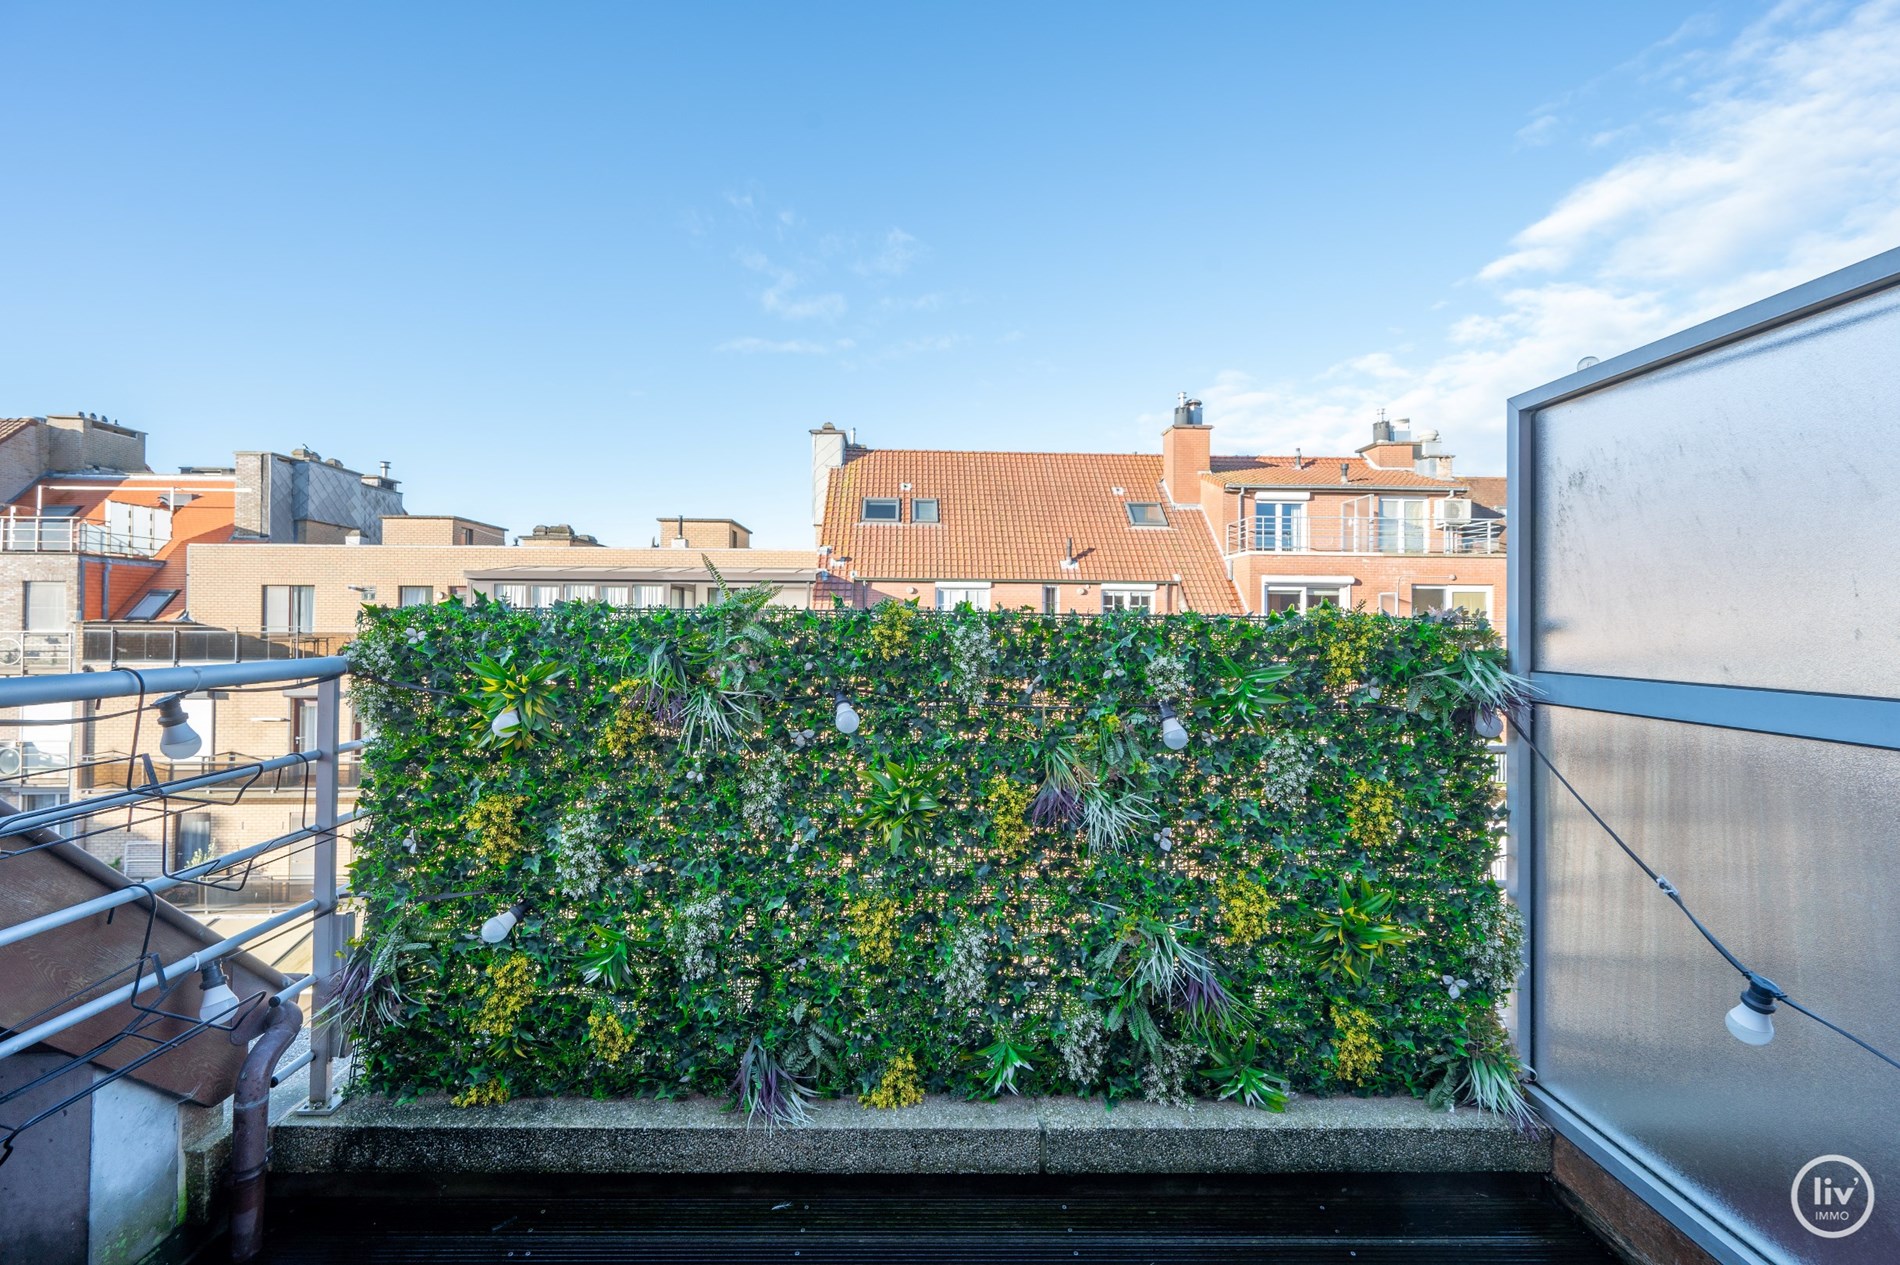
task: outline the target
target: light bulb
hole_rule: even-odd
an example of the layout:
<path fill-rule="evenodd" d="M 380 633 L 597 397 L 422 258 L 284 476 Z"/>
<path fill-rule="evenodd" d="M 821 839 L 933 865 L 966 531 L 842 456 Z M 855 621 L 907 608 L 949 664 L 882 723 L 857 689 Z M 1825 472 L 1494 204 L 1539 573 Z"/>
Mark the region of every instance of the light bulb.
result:
<path fill-rule="evenodd" d="M 1161 726 L 1161 736 L 1164 744 L 1169 750 L 1179 751 L 1188 745 L 1190 735 L 1178 718 L 1171 704 L 1164 702 L 1160 706 Z"/>
<path fill-rule="evenodd" d="M 1741 1002 L 1731 1009 L 1726 1016 L 1726 1025 L 1732 1036 L 1748 1045 L 1761 1046 L 1771 1042 L 1775 1033 L 1771 1016 L 1781 991 L 1771 980 L 1750 973 L 1746 975 L 1748 987 L 1741 995 Z"/>
<path fill-rule="evenodd" d="M 860 717 L 854 707 L 847 701 L 840 697 L 835 711 L 834 722 L 837 729 L 840 733 L 847 735 L 855 733 L 860 725 Z"/>
<path fill-rule="evenodd" d="M 412 829 L 405 834 L 402 845 L 405 851 L 412 856 L 418 854 L 419 844 L 415 834 Z"/>
<path fill-rule="evenodd" d="M 200 1020 L 214 1022 L 229 1014 L 237 1008 L 239 1000 L 229 985 L 220 964 L 214 961 L 201 970 L 201 987 L 203 991 L 199 1009 Z"/>
<path fill-rule="evenodd" d="M 517 708 L 511 706 L 499 713 L 491 723 L 491 731 L 496 737 L 503 738 L 512 737 L 521 727 L 521 717 Z"/>
<path fill-rule="evenodd" d="M 1474 714 L 1472 723 L 1474 732 L 1479 736 L 1488 740 L 1495 740 L 1503 734 L 1503 718 L 1497 711 L 1489 708 L 1480 708 Z"/>
<path fill-rule="evenodd" d="M 176 761 L 190 758 L 201 749 L 202 739 L 190 726 L 182 705 L 181 697 L 176 695 L 162 700 L 158 704 L 158 723 L 161 729 L 160 751 L 169 760 Z"/>
<path fill-rule="evenodd" d="M 483 925 L 480 932 L 481 939 L 488 944 L 498 944 L 507 938 L 518 923 L 524 905 L 517 904 L 490 918 Z"/>
<path fill-rule="evenodd" d="M 1726 1025 L 1730 1033 L 1737 1039 L 1747 1044 L 1756 1046 L 1765 1045 L 1772 1041 L 1774 1034 L 1773 1022 L 1770 1016 L 1756 1011 L 1739 1002 L 1726 1016 Z"/>

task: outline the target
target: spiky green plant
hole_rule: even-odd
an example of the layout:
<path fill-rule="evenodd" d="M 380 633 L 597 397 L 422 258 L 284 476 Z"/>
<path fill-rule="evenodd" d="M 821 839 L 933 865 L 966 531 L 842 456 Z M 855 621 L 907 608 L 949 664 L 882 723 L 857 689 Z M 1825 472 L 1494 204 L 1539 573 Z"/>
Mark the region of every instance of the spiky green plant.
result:
<path fill-rule="evenodd" d="M 634 978 L 630 958 L 630 941 L 624 932 L 612 926 L 600 926 L 591 932 L 585 949 L 581 957 L 582 974 L 585 982 L 602 984 L 611 989 L 626 988 Z"/>
<path fill-rule="evenodd" d="M 1258 1039 L 1250 1032 L 1238 1044 L 1216 1043 L 1212 1053 L 1213 1066 L 1200 1073 L 1216 1082 L 1218 1099 L 1236 1098 L 1249 1107 L 1276 1112 L 1284 1111 L 1289 1095 L 1288 1079 L 1259 1066 Z"/>
<path fill-rule="evenodd" d="M 1392 891 L 1376 887 L 1363 877 L 1353 881 L 1342 877 L 1335 888 L 1333 908 L 1316 910 L 1313 916 L 1318 928 L 1307 940 L 1307 947 L 1319 953 L 1323 972 L 1355 982 L 1380 960 L 1387 949 L 1412 937 L 1412 930 L 1392 917 L 1398 899 Z"/>
<path fill-rule="evenodd" d="M 519 750 L 530 746 L 535 736 L 549 729 L 554 717 L 557 687 L 568 671 L 557 661 L 523 663 L 517 660 L 515 647 L 508 647 L 495 656 L 479 655 L 470 666 L 477 681 L 473 700 L 487 727 L 479 744 L 505 750 Z M 505 718 L 513 712 L 513 724 Z"/>
<path fill-rule="evenodd" d="M 944 809 L 941 771 L 913 755 L 902 760 L 886 760 L 881 767 L 865 771 L 866 787 L 857 807 L 860 821 L 900 855 L 928 838 L 933 821 Z"/>
<path fill-rule="evenodd" d="M 1253 731 L 1264 725 L 1274 709 L 1288 702 L 1289 698 L 1271 688 L 1289 677 L 1294 669 L 1290 664 L 1278 664 L 1255 668 L 1222 657 L 1218 666 L 1215 683 L 1208 697 L 1209 706 L 1216 719 L 1226 728 Z"/>
<path fill-rule="evenodd" d="M 1453 1039 L 1449 1049 L 1432 1058 L 1433 1064 L 1443 1069 L 1443 1076 L 1427 1095 L 1428 1105 L 1448 1111 L 1463 1101 L 1501 1116 L 1520 1133 L 1533 1136 L 1543 1132 L 1543 1123 L 1531 1108 L 1521 1085 L 1525 1070 L 1518 1061 L 1496 1012 L 1486 1007 Z"/>
<path fill-rule="evenodd" d="M 978 1052 L 978 1056 L 986 1060 L 989 1065 L 984 1076 L 984 1088 L 987 1096 L 993 1098 L 1004 1092 L 1015 1094 L 1019 1093 L 1015 1080 L 1017 1072 L 1034 1070 L 1028 1058 L 1034 1047 L 1016 1041 L 1007 1036 L 999 1035 L 996 1041 Z"/>

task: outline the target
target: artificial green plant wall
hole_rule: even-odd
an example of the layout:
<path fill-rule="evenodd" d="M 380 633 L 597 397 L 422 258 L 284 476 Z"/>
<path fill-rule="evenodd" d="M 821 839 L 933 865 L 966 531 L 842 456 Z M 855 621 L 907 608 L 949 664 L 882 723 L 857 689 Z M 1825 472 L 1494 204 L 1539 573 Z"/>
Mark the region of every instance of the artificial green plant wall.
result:
<path fill-rule="evenodd" d="M 874 611 L 786 611 L 745 593 L 707 610 L 630 613 L 582 603 L 532 613 L 487 603 L 371 611 L 353 652 L 359 713 L 376 729 L 362 797 L 374 824 L 358 838 L 353 885 L 367 912 L 342 999 L 369 1085 L 390 1092 L 444 1091 L 471 1105 L 526 1095 L 724 1094 L 776 1122 L 796 1122 L 814 1094 L 901 1107 L 928 1093 L 1099 1093 L 1170 1101 L 1213 1095 L 1277 1107 L 1284 1091 L 1481 1095 L 1515 1072 L 1494 1014 L 1518 967 L 1516 918 L 1492 881 L 1494 768 L 1467 710 L 1502 657 L 1484 626 L 1329 610 L 1257 621 L 1191 616 L 1081 619 L 885 605 Z M 515 906 L 520 920 L 494 945 L 477 935 L 485 921 Z M 1177 753 L 1161 739 L 1164 699 L 1190 736 Z"/>

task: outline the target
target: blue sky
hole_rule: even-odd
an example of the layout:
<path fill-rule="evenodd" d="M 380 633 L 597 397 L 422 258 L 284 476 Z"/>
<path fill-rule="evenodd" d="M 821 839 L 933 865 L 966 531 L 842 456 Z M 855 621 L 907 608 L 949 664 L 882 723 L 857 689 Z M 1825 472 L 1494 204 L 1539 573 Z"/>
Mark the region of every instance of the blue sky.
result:
<path fill-rule="evenodd" d="M 0 205 L 0 415 L 92 410 L 149 431 L 155 466 L 216 463 L 238 448 L 310 446 L 364 470 L 391 460 L 414 512 L 465 512 L 514 529 L 563 520 L 617 544 L 646 544 L 659 514 L 733 515 L 771 544 L 807 543 L 807 429 L 830 420 L 877 446 L 1151 450 L 1178 389 L 1204 397 L 1220 451 L 1344 450 L 1359 444 L 1377 407 L 1442 430 L 1470 472 L 1499 471 L 1505 395 L 1900 242 L 1900 4 L 1598 3 L 1453 5 L 36 5 L 0 7 L 8 86 L 0 126 L 9 194 Z"/>

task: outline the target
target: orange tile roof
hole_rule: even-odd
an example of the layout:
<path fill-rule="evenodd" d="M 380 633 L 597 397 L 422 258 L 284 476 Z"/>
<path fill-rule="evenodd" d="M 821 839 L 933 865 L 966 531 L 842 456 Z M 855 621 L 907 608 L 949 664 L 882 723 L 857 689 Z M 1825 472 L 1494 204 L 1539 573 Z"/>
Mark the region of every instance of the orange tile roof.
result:
<path fill-rule="evenodd" d="M 1477 477 L 1463 477 L 1459 481 L 1469 489 L 1471 499 L 1478 504 L 1502 513 L 1506 510 L 1508 480 L 1502 476 L 1481 476 Z"/>
<path fill-rule="evenodd" d="M 171 515 L 171 537 L 151 555 L 161 566 L 142 569 L 138 583 L 112 588 L 117 608 L 109 612 L 107 618 L 122 619 L 148 591 L 173 590 L 177 593 L 152 619 L 171 620 L 185 613 L 187 549 L 192 544 L 229 542 L 234 530 L 235 497 L 232 476 L 216 475 L 143 476 L 134 478 L 53 475 L 41 481 L 48 487 L 38 494 L 31 486 L 12 502 L 13 508 L 30 513 L 36 505 L 80 507 L 75 519 L 94 523 L 105 522 L 106 502 L 157 507 L 164 504 L 163 497 L 173 490 L 192 493 L 192 499 L 178 506 Z"/>
<path fill-rule="evenodd" d="M 37 425 L 40 419 L 31 417 L 0 418 L 0 443 L 18 433 Z"/>
<path fill-rule="evenodd" d="M 831 472 L 820 542 L 833 548 L 832 568 L 868 580 L 1100 583 L 1170 583 L 1178 574 L 1187 606 L 1197 611 L 1239 613 L 1240 605 L 1201 510 L 1163 505 L 1167 527 L 1133 527 L 1124 506 L 1130 502 L 1163 502 L 1159 455 L 853 449 L 848 449 L 846 463 Z M 938 498 L 940 523 L 912 524 L 907 504 L 902 523 L 860 522 L 861 502 L 865 497 Z M 1072 538 L 1079 566 L 1071 571 L 1060 566 Z"/>
<path fill-rule="evenodd" d="M 1461 486 L 1461 480 L 1441 480 L 1421 475 L 1409 470 L 1374 467 L 1361 457 L 1319 456 L 1217 456 L 1212 457 L 1213 472 L 1202 475 L 1202 481 L 1224 486 L 1275 486 L 1382 489 L 1425 489 L 1448 490 Z M 1340 465 L 1347 465 L 1347 481 L 1341 482 Z"/>

